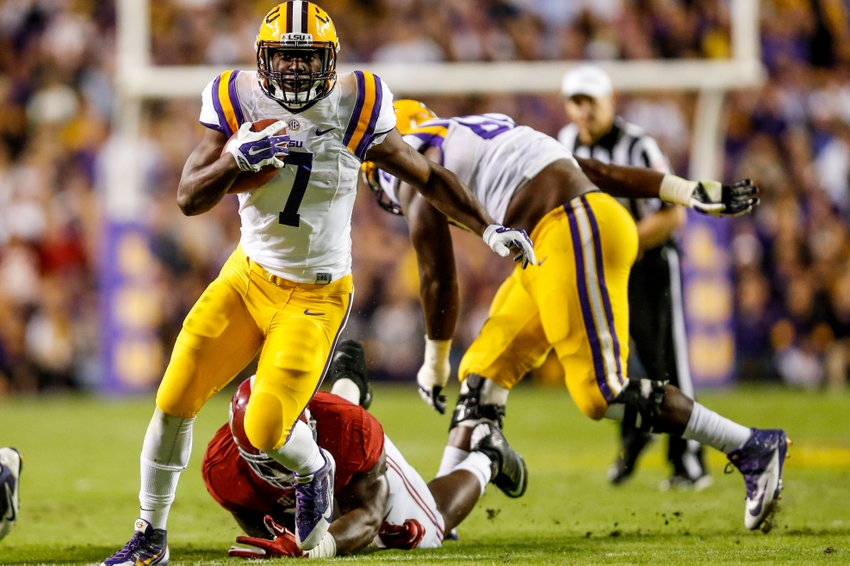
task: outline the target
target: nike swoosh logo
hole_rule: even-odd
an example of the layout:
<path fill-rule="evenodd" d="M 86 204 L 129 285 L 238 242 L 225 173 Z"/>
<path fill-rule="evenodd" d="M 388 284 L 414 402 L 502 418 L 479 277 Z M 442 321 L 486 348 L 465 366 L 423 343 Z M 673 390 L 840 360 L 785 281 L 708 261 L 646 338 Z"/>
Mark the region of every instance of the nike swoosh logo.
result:
<path fill-rule="evenodd" d="M 316 129 L 316 136 L 321 136 L 335 129 L 336 128 L 332 127 L 325 130 Z"/>
<path fill-rule="evenodd" d="M 266 151 L 266 148 L 260 148 L 253 147 L 249 148 L 248 153 L 249 156 L 253 156 L 263 152 Z"/>
<path fill-rule="evenodd" d="M 8 507 L 7 512 L 3 519 L 13 522 L 16 520 L 16 513 L 14 507 L 14 503 L 12 491 L 8 483 L 6 483 L 5 486 L 6 494 L 6 498 L 8 502 Z"/>
<path fill-rule="evenodd" d="M 769 481 L 769 473 L 763 473 L 759 480 L 757 485 L 758 489 L 761 493 L 760 497 L 756 500 L 747 503 L 747 511 L 753 516 L 757 516 L 761 513 L 764 501 L 767 494 L 767 489 Z M 771 461 L 765 469 L 768 470 L 775 465 L 778 453 L 778 451 L 774 453 Z"/>
<path fill-rule="evenodd" d="M 547 257 L 539 261 L 538 260 L 537 266 L 542 266 L 544 262 L 549 258 Z"/>
<path fill-rule="evenodd" d="M 309 309 L 305 309 L 304 314 L 310 316 L 323 316 L 324 314 L 325 313 L 317 312 L 310 312 Z"/>

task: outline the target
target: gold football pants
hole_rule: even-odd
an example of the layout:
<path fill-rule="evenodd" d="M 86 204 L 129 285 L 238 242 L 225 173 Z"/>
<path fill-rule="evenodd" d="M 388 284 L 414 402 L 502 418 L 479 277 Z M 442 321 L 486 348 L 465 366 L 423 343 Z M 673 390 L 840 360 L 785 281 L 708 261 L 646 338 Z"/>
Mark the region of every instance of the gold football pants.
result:
<path fill-rule="evenodd" d="M 473 372 L 509 389 L 527 373 L 541 364 L 552 347 L 564 367 L 566 384 L 573 399 L 584 414 L 595 419 L 602 418 L 609 403 L 619 395 L 626 377 L 629 342 L 628 281 L 631 267 L 636 258 L 638 241 L 635 223 L 623 206 L 607 194 L 595 192 L 583 195 L 548 213 L 538 224 L 531 234 L 539 264 L 523 270 L 518 266 L 499 289 L 491 306 L 490 315 L 477 338 L 463 357 L 459 370 L 461 381 Z"/>
<path fill-rule="evenodd" d="M 171 359 L 157 393 L 157 405 L 165 414 L 193 418 L 210 397 L 221 390 L 260 352 L 256 377 L 245 418 L 246 433 L 254 446 L 262 450 L 273 450 L 283 445 L 292 427 L 318 388 L 329 366 L 331 355 L 350 311 L 353 289 L 351 274 L 327 285 L 295 283 L 273 275 L 248 258 L 239 246 L 226 262 L 219 275 L 207 288 L 190 311 L 176 340 Z"/>

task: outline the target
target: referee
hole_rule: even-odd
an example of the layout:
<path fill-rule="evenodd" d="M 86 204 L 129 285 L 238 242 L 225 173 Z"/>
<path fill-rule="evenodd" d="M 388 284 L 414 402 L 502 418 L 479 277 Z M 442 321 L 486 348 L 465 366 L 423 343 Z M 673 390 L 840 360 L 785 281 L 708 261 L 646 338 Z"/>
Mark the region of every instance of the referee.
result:
<path fill-rule="evenodd" d="M 639 238 L 638 259 L 632 268 L 629 285 L 630 331 L 633 346 L 629 372 L 638 378 L 643 368 L 647 378 L 668 381 L 694 399 L 694 391 L 690 375 L 684 322 L 679 261 L 675 232 L 685 221 L 685 209 L 663 203 L 658 199 L 620 200 L 636 221 Z M 559 132 L 558 139 L 577 156 L 596 159 L 608 163 L 651 168 L 664 173 L 672 173 L 668 161 L 655 140 L 638 127 L 615 115 L 611 78 L 597 66 L 584 65 L 572 69 L 563 77 L 562 90 L 566 113 L 571 122 Z M 661 484 L 661 489 L 680 488 L 702 489 L 711 484 L 712 479 L 705 469 L 701 447 L 698 443 L 669 436 L 668 458 L 673 467 L 672 476 Z M 632 475 L 639 455 L 652 439 L 651 434 L 623 425 L 619 455 L 608 471 L 608 480 L 614 484 L 620 484 Z"/>

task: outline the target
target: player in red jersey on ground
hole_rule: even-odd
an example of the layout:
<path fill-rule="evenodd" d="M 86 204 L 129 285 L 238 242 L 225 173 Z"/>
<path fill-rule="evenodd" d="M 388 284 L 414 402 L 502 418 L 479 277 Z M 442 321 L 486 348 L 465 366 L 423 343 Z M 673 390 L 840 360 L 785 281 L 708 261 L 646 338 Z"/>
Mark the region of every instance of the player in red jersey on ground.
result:
<path fill-rule="evenodd" d="M 371 395 L 362 346 L 353 340 L 341 343 L 331 369 L 335 391 L 346 396 L 322 392 L 315 394 L 302 417 L 313 429 L 319 446 L 331 453 L 337 463 L 334 481 L 335 516 L 330 526 L 328 541 L 309 551 L 300 551 L 293 535 L 296 495 L 293 474 L 250 444 L 244 431 L 244 416 L 253 380 L 243 382 L 232 398 L 230 422 L 219 429 L 208 446 L 201 467 L 207 489 L 216 501 L 231 513 L 248 536 L 237 537 L 237 543 L 251 547 L 231 547 L 229 555 L 247 558 L 269 558 L 275 556 L 329 557 L 382 548 L 410 549 L 440 547 L 445 533 L 459 524 L 473 508 L 490 481 L 515 498 L 522 495 L 528 482 L 524 461 L 507 443 L 497 427 L 485 424 L 475 430 L 472 452 L 450 473 L 427 484 L 407 462 L 385 433 L 379 421 L 356 403 L 368 405 Z"/>

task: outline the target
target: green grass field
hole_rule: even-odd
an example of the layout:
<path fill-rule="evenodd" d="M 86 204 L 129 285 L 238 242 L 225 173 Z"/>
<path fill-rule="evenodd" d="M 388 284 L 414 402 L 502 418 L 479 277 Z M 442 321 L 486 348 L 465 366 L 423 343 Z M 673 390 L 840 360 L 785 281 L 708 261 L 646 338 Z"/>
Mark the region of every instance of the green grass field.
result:
<path fill-rule="evenodd" d="M 669 473 L 663 458 L 664 439 L 660 439 L 649 449 L 635 478 L 617 489 L 606 484 L 605 471 L 615 452 L 615 429 L 612 423 L 595 423 L 581 416 L 564 390 L 526 388 L 515 390 L 509 403 L 506 436 L 527 461 L 531 475 L 526 496 L 513 501 L 491 486 L 460 530 L 461 540 L 432 551 L 386 552 L 335 561 L 373 563 L 477 564 L 850 564 L 850 395 L 814 394 L 776 389 L 752 389 L 702 394 L 703 403 L 746 425 L 784 427 L 795 442 L 786 466 L 783 505 L 772 533 L 750 532 L 743 527 L 744 482 L 739 474 L 723 475 L 724 456 L 712 450 L 708 460 L 716 483 L 702 493 L 660 492 L 657 485 Z M 153 395 L 141 399 L 55 398 L 13 399 L 0 402 L 0 445 L 15 445 L 25 455 L 19 524 L 0 545 L 0 564 L 97 564 L 128 540 L 138 511 L 139 455 L 143 434 L 153 408 Z M 213 431 L 226 420 L 228 394 L 215 397 L 197 419 L 192 460 L 182 478 L 169 523 L 172 564 L 239 564 L 240 560 L 226 557 L 226 550 L 239 532 L 231 518 L 206 493 L 198 471 L 202 452 Z M 440 417 L 421 402 L 413 388 L 378 387 L 372 409 L 398 447 L 427 480 L 437 471 L 449 417 Z"/>

